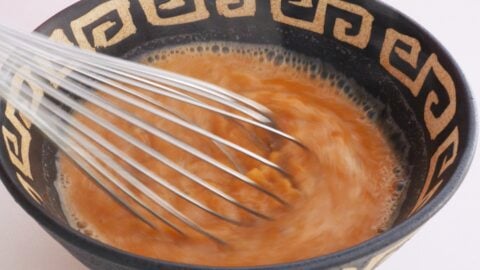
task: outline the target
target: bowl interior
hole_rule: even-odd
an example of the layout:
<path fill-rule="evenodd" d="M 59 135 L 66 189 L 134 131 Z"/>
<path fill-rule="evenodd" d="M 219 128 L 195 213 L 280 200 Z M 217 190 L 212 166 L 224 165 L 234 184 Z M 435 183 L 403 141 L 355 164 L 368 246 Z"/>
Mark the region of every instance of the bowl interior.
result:
<path fill-rule="evenodd" d="M 462 179 L 451 176 L 465 168 L 473 143 L 473 114 L 469 93 L 462 76 L 444 49 L 422 29 L 394 11 L 374 1 L 244 1 L 184 1 L 180 6 L 170 6 L 150 1 L 99 1 L 89 0 L 80 2 L 60 13 L 39 27 L 38 31 L 59 41 L 119 57 L 132 58 L 154 49 L 195 42 L 221 41 L 280 46 L 319 60 L 318 74 L 325 77 L 334 76 L 336 83 L 351 86 L 381 105 L 375 120 L 382 127 L 406 165 L 410 184 L 405 189 L 405 201 L 399 208 L 394 227 L 404 222 L 438 196 L 449 197 Z M 57 176 L 56 163 L 57 148 L 11 106 L 0 103 L 0 121 L 3 140 L 0 140 L 0 164 L 6 176 L 3 180 L 20 192 L 35 209 L 52 221 L 69 227 L 60 205 L 59 198 L 54 184 Z M 16 73 L 12 74 L 11 86 L 26 85 L 30 87 L 36 86 Z M 442 195 L 442 190 L 450 191 Z"/>

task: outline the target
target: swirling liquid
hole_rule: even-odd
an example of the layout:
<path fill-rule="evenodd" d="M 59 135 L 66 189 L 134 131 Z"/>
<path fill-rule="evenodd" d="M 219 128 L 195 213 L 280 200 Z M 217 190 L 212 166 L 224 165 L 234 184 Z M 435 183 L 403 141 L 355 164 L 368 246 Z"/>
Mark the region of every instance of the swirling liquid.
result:
<path fill-rule="evenodd" d="M 60 174 L 57 185 L 65 212 L 72 226 L 84 233 L 113 246 L 132 253 L 174 262 L 220 266 L 251 266 L 295 261 L 335 252 L 358 244 L 377 235 L 390 226 L 402 193 L 397 187 L 404 186 L 400 163 L 386 138 L 375 123 L 377 108 L 374 102 L 361 97 L 360 90 L 346 79 L 330 71 L 319 62 L 278 48 L 228 43 L 203 43 L 162 49 L 144 56 L 139 61 L 157 67 L 194 77 L 224 87 L 256 101 L 269 108 L 279 129 L 296 137 L 307 147 L 308 151 L 279 138 L 197 108 L 160 97 L 155 97 L 181 117 L 219 135 L 248 148 L 277 163 L 292 175 L 291 179 L 242 155 L 230 152 L 236 161 L 235 165 L 216 144 L 140 109 L 111 98 L 112 102 L 147 122 L 172 134 L 229 166 L 241 170 L 256 182 L 277 194 L 289 203 L 287 207 L 237 180 L 143 130 L 128 123 L 91 104 L 85 104 L 93 111 L 200 177 L 249 206 L 271 216 L 273 220 L 257 218 L 215 196 L 132 146 L 77 113 L 76 118 L 101 134 L 113 144 L 156 174 L 216 211 L 241 221 L 243 226 L 226 223 L 195 207 L 131 169 L 131 173 L 196 222 L 229 244 L 221 245 L 187 228 L 165 213 L 169 219 L 186 231 L 186 237 L 157 221 L 158 231 L 149 227 L 116 203 L 67 158 L 61 155 L 58 163 Z"/>

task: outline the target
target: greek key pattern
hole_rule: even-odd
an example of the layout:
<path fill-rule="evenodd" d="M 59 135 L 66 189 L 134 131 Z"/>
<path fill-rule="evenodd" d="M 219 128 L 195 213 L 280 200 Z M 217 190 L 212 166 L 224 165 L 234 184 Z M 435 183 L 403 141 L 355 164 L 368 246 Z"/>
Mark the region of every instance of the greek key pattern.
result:
<path fill-rule="evenodd" d="M 178 15 L 173 17 L 167 17 L 167 18 L 160 16 L 161 12 L 167 10 L 171 10 L 178 9 L 186 5 L 186 1 L 169 1 L 158 6 L 156 6 L 154 0 L 139 0 L 142 7 L 149 23 L 156 26 L 163 26 L 176 25 L 195 22 L 209 18 L 210 15 L 206 7 L 205 1 L 201 0 L 194 0 L 192 10 L 187 13 Z"/>
<path fill-rule="evenodd" d="M 116 44 L 124 40 L 137 32 L 136 28 L 129 10 L 130 4 L 129 0 L 113 0 L 104 3 L 96 7 L 83 16 L 71 22 L 71 28 L 79 47 L 86 49 L 93 50 L 96 48 L 105 48 Z M 93 44 L 89 43 L 87 36 L 84 31 L 84 28 L 95 23 L 95 27 L 90 31 L 93 38 Z M 112 28 L 119 25 L 121 26 L 111 38 L 107 38 L 106 32 Z M 105 15 L 114 11 L 117 18 L 113 20 L 108 19 L 102 20 Z"/>
<path fill-rule="evenodd" d="M 282 4 L 286 1 L 278 0 L 271 0 L 271 8 L 274 20 L 286 24 L 321 34 L 325 33 L 325 24 L 327 13 L 327 7 L 333 7 L 359 16 L 362 18 L 358 33 L 354 35 L 347 34 L 347 30 L 353 29 L 353 24 L 341 18 L 336 19 L 333 31 L 335 39 L 344 42 L 362 49 L 366 48 L 370 39 L 374 17 L 365 9 L 358 5 L 339 0 L 320 0 L 315 8 L 312 1 L 287 1 L 289 5 L 292 5 L 315 9 L 315 15 L 313 20 L 311 21 L 289 17 L 282 12 Z"/>
<path fill-rule="evenodd" d="M 419 57 L 421 50 L 421 46 L 418 40 L 400 33 L 393 29 L 387 29 L 385 41 L 382 50 L 380 58 L 380 62 L 386 70 L 408 88 L 415 97 L 417 98 L 426 80 L 428 74 L 432 72 L 440 82 L 449 99 L 449 103 L 447 107 L 438 117 L 433 114 L 432 109 L 433 105 L 438 104 L 439 100 L 437 92 L 441 90 L 430 90 L 425 103 L 424 114 L 424 119 L 432 141 L 440 134 L 453 119 L 456 111 L 456 99 L 455 86 L 451 77 L 445 69 L 439 62 L 436 54 L 431 54 L 428 59 L 418 73 L 417 77 L 413 79 L 394 66 L 390 61 L 390 57 L 394 53 L 413 68 L 417 68 Z M 406 51 L 395 45 L 400 42 L 406 44 L 410 47 L 410 51 Z"/>

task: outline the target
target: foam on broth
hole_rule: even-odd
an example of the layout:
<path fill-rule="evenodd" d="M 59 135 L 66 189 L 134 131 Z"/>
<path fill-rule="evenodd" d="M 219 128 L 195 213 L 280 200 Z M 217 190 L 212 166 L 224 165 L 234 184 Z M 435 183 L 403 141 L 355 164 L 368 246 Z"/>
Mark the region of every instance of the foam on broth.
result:
<path fill-rule="evenodd" d="M 175 262 L 222 266 L 245 266 L 271 264 L 298 260 L 326 254 L 350 247 L 367 240 L 390 227 L 407 183 L 399 153 L 394 153 L 388 141 L 389 133 L 397 130 L 380 130 L 378 117 L 383 105 L 369 96 L 362 88 L 319 61 L 276 47 L 217 42 L 208 42 L 165 48 L 142 56 L 138 61 L 208 81 L 239 93 L 266 106 L 274 112 L 273 116 L 280 129 L 296 137 L 310 149 L 309 153 L 290 143 L 275 141 L 267 135 L 267 140 L 272 140 L 273 150 L 263 152 L 264 156 L 280 164 L 295 176 L 292 183 L 267 168 L 245 161 L 248 176 L 272 189 L 290 202 L 292 206 L 285 208 L 240 185 L 230 183 L 227 189 L 236 197 L 245 200 L 249 205 L 275 216 L 274 222 L 255 219 L 238 209 L 213 198 L 160 166 L 143 159 L 157 173 L 191 193 L 206 197 L 209 206 L 240 219 L 250 226 L 244 227 L 233 226 L 220 222 L 203 212 L 193 209 L 164 190 L 153 185 L 151 187 L 171 201 L 199 223 L 228 242 L 229 246 L 222 246 L 194 233 L 189 238 L 181 237 L 159 223 L 161 232 L 153 230 L 133 217 L 107 196 L 66 158 L 60 155 L 58 165 L 60 174 L 56 183 L 64 211 L 72 227 L 103 242 L 133 253 Z M 220 187 L 224 187 L 227 176 L 211 172 L 204 166 L 146 134 L 114 118 L 109 118 L 144 142 L 174 158 L 178 157 L 184 166 Z M 162 100 L 181 111 L 191 120 L 248 147 L 251 141 L 242 139 L 242 134 L 232 123 L 195 110 L 186 112 L 182 106 Z M 224 162 L 229 163 L 210 143 L 186 136 L 186 140 Z M 153 124 L 171 131 L 176 129 L 156 118 Z M 144 117 L 151 117 L 125 105 L 126 110 Z M 100 108 L 90 107 L 100 115 L 111 117 Z M 128 153 L 136 155 L 135 150 L 128 148 Z M 88 124 L 87 119 L 76 117 Z M 96 129 L 107 136 L 104 130 Z"/>

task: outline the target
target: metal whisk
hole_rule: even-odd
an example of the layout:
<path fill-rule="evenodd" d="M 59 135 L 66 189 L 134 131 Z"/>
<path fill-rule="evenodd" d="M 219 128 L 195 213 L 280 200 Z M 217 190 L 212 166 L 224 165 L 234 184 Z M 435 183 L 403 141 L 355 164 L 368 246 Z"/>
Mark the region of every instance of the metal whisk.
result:
<path fill-rule="evenodd" d="M 73 117 L 72 112 L 82 115 L 139 149 L 151 158 L 160 162 L 219 197 L 257 217 L 268 219 L 268 215 L 247 206 L 165 156 L 160 151 L 153 149 L 90 110 L 84 103 L 92 103 L 133 125 L 200 159 L 217 169 L 254 188 L 283 204 L 288 204 L 281 197 L 261 186 L 247 176 L 239 169 L 228 166 L 172 135 L 123 110 L 98 94 L 102 93 L 139 108 L 209 139 L 228 156 L 226 149 L 240 153 L 286 175 L 281 167 L 262 156 L 180 117 L 166 106 L 138 89 L 212 112 L 237 122 L 258 128 L 272 135 L 300 144 L 295 138 L 275 128 L 268 109 L 254 101 L 214 85 L 170 72 L 56 43 L 36 34 L 25 34 L 0 26 L 0 96 L 33 122 L 37 127 L 116 201 L 148 225 L 154 226 L 145 215 L 135 209 L 139 206 L 178 232 L 183 232 L 180 228 L 156 211 L 132 190 L 132 186 L 173 216 L 191 228 L 217 241 L 222 242 L 218 237 L 210 233 L 153 191 L 93 143 L 101 145 L 114 156 L 173 193 L 199 208 L 221 219 L 237 224 L 239 222 L 213 210 L 160 177 L 97 133 Z M 16 74 L 40 87 L 43 93 L 39 95 L 24 85 L 18 89 L 13 89 L 7 80 L 12 74 Z M 132 199 L 128 201 L 119 196 L 119 190 Z M 105 178 L 117 188 L 105 184 Z M 136 208 L 131 204 L 132 200 L 136 203 Z M 228 157 L 235 163 L 234 157 Z M 108 172 L 115 171 L 116 175 Z"/>

